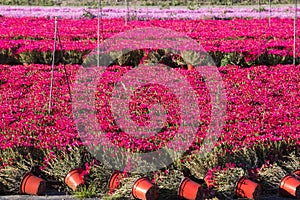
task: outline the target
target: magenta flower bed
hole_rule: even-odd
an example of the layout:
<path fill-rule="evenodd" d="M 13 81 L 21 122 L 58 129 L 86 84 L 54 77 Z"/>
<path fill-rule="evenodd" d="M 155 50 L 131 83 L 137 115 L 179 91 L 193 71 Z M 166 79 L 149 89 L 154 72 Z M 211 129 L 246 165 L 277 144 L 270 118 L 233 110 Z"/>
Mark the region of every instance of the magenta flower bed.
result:
<path fill-rule="evenodd" d="M 193 139 L 185 154 L 180 159 L 182 165 L 187 164 L 201 147 L 207 148 L 205 141 L 212 118 L 212 112 L 215 108 L 205 82 L 207 77 L 201 77 L 197 70 L 186 70 L 187 65 L 179 59 L 179 55 L 165 54 L 159 63 L 163 64 L 171 62 L 170 67 L 184 77 L 196 94 L 196 102 L 200 111 L 188 113 L 188 120 L 181 124 L 184 114 L 181 114 L 184 109 L 171 89 L 154 83 L 160 77 L 149 75 L 154 82 L 134 90 L 129 102 L 127 116 L 113 114 L 112 107 L 120 108 L 118 102 L 111 104 L 114 87 L 127 73 L 134 72 L 132 65 L 118 59 L 102 73 L 92 99 L 94 103 L 93 108 L 96 112 L 96 123 L 87 128 L 81 126 L 84 120 L 75 116 L 80 112 L 88 115 L 88 122 L 93 117 L 89 109 L 91 105 L 81 96 L 76 96 L 76 82 L 78 73 L 84 60 L 97 45 L 97 19 L 77 19 L 83 10 L 79 9 L 77 14 L 69 14 L 75 10 L 65 9 L 59 21 L 59 32 L 63 49 L 56 48 L 63 53 L 70 84 L 71 93 L 64 69 L 58 53 L 54 72 L 53 99 L 50 114 L 48 113 L 54 29 L 54 14 L 61 11 L 57 7 L 49 11 L 53 14 L 41 15 L 45 8 L 33 8 L 39 17 L 27 17 L 26 8 L 11 8 L 11 15 L 7 14 L 7 9 L 0 8 L 4 15 L 0 18 L 0 151 L 22 149 L 25 156 L 28 149 L 39 162 L 40 169 L 47 169 L 50 161 L 55 153 L 66 152 L 73 148 L 86 147 L 85 141 L 99 143 L 100 139 L 98 135 L 89 135 L 85 138 L 78 130 L 87 130 L 99 125 L 102 130 L 101 138 L 106 137 L 118 148 L 128 151 L 143 152 L 158 150 L 168 145 L 180 131 L 180 125 L 194 131 Z M 270 163 L 300 146 L 300 103 L 299 99 L 300 81 L 299 48 L 296 48 L 296 65 L 292 65 L 293 47 L 293 20 L 288 16 L 281 15 L 286 19 L 273 18 L 270 27 L 267 19 L 255 19 L 257 15 L 244 19 L 234 17 L 239 16 L 234 9 L 216 9 L 214 15 L 233 18 L 229 20 L 198 19 L 198 15 L 206 16 L 205 12 L 200 10 L 196 11 L 176 10 L 177 14 L 173 16 L 173 10 L 164 11 L 152 10 L 148 21 L 130 20 L 126 26 L 122 10 L 103 10 L 109 13 L 102 21 L 103 31 L 101 35 L 105 40 L 119 33 L 137 28 L 155 27 L 169 29 L 175 32 L 181 32 L 194 39 L 208 52 L 215 62 L 223 80 L 226 94 L 226 109 L 225 122 L 218 141 L 215 145 L 217 151 L 226 152 L 229 156 L 246 148 L 257 150 L 259 159 L 253 167 L 258 167 L 265 163 Z M 131 53 L 132 63 L 140 63 L 153 61 L 148 48 Z M 151 123 L 154 115 L 156 121 L 155 134 L 150 135 L 143 129 L 130 131 L 133 126 L 127 121 L 128 116 L 140 127 L 145 127 Z M 0 154 L 0 169 L 10 164 L 12 155 Z M 247 163 L 238 160 L 228 163 L 227 157 L 219 165 L 241 166 L 247 168 Z M 152 106 L 158 103 L 165 112 L 163 116 L 152 112 Z M 116 44 L 110 46 L 112 50 L 129 48 L 121 40 Z M 74 96 L 83 102 L 83 107 L 78 110 Z M 175 141 L 177 148 L 184 143 L 183 138 L 187 135 L 185 131 L 180 141 Z M 138 10 L 137 19 L 145 15 L 144 10 Z M 138 132 L 149 137 L 136 137 L 132 132 Z M 118 162 L 118 153 L 113 152 L 110 156 Z M 298 30 L 296 47 L 300 46 L 299 39 L 300 35 Z M 25 16 L 14 14 L 23 9 Z M 118 125 L 126 125 L 128 132 Z M 87 63 L 94 61 L 91 54 Z M 120 93 L 120 99 L 124 99 L 124 93 Z M 174 40 L 173 34 L 167 35 Z M 289 11 L 279 9 L 281 13 Z M 136 78 L 139 74 L 130 74 Z M 89 84 L 84 82 L 84 89 Z M 182 91 L 187 88 L 177 87 Z M 187 17 L 192 14 L 196 17 Z M 157 54 L 162 53 L 155 49 Z M 85 163 L 86 170 L 89 164 Z M 225 166 L 212 166 L 218 168 Z M 69 97 L 69 91 L 73 96 Z M 178 49 L 183 50 L 181 45 Z M 120 105 L 126 104 L 121 101 Z M 199 166 L 205 168 L 209 166 Z"/>
<path fill-rule="evenodd" d="M 219 68 L 227 91 L 227 111 L 226 124 L 222 131 L 222 136 L 218 144 L 228 144 L 234 149 L 260 143 L 276 141 L 295 141 L 299 146 L 299 134 L 300 130 L 299 123 L 300 107 L 299 98 L 300 66 L 282 65 L 271 67 L 261 66 L 245 69 L 230 65 Z M 21 146 L 33 146 L 37 148 L 63 148 L 67 145 L 74 145 L 81 144 L 72 116 L 72 108 L 68 94 L 68 88 L 65 80 L 62 66 L 57 66 L 55 71 L 53 115 L 48 115 L 47 111 L 50 79 L 50 66 L 34 64 L 27 66 L 16 66 L 0 65 L 1 104 L 0 143 L 2 148 Z M 134 139 L 126 133 L 116 131 L 117 127 L 112 122 L 112 117 L 107 103 L 110 90 L 121 75 L 129 71 L 131 69 L 116 66 L 114 70 L 107 70 L 100 81 L 98 89 L 97 102 L 98 118 L 100 125 L 114 143 L 118 146 L 128 148 L 143 150 L 155 149 L 161 147 L 164 143 L 159 142 L 169 140 L 176 133 L 176 129 L 167 129 L 156 136 L 152 136 L 147 140 L 139 138 Z M 200 94 L 198 101 L 201 108 L 201 116 L 197 116 L 201 126 L 196 134 L 201 139 L 205 134 L 210 118 L 210 110 L 209 97 L 203 84 L 193 73 L 182 69 L 178 69 L 190 82 L 195 90 Z M 163 90 L 153 86 L 153 90 L 162 96 L 163 102 L 170 112 L 169 122 L 176 123 L 178 110 L 172 96 Z M 72 83 L 74 83 L 75 74 L 80 66 L 74 65 L 68 65 L 67 67 Z M 146 107 L 138 107 L 140 99 L 137 98 L 133 100 L 132 108 L 141 111 L 146 108 L 149 101 L 144 101 Z M 139 115 L 133 115 L 137 122 L 144 123 L 149 115 L 145 114 Z M 191 147 L 198 149 L 197 145 Z"/>
<path fill-rule="evenodd" d="M 104 39 L 108 38 L 116 34 L 130 29 L 147 27 L 151 26 L 165 28 L 184 33 L 190 37 L 198 41 L 201 46 L 214 58 L 217 65 L 235 64 L 248 66 L 265 64 L 270 65 L 275 65 L 279 63 L 286 64 L 291 63 L 293 54 L 293 19 L 272 19 L 272 25 L 268 27 L 268 20 L 260 20 L 256 19 L 250 20 L 243 19 L 225 20 L 163 20 L 141 21 L 130 21 L 126 27 L 123 19 L 103 19 L 103 35 Z M 44 18 L 35 18 L 26 17 L 22 18 L 2 18 L 0 32 L 1 37 L 0 46 L 0 56 L 3 64 L 10 63 L 41 63 L 50 64 L 52 59 L 51 55 L 53 48 L 54 24 L 54 20 L 48 20 Z M 81 64 L 83 57 L 96 47 L 97 43 L 97 19 L 83 19 L 79 20 L 63 19 L 59 21 L 59 30 L 64 53 L 71 58 L 68 62 L 72 64 Z M 299 48 L 297 48 L 296 56 L 299 57 Z M 297 40 L 296 47 L 300 46 L 299 40 Z M 34 27 L 30 29 L 24 29 L 24 27 Z M 242 60 L 240 64 L 235 60 Z"/>

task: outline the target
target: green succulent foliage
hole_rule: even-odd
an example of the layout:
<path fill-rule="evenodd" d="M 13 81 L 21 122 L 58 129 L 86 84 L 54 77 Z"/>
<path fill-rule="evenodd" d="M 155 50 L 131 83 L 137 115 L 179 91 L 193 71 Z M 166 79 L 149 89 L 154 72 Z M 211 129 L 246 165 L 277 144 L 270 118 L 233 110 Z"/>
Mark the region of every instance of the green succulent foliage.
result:
<path fill-rule="evenodd" d="M 168 57 L 166 51 L 162 49 L 163 50 L 154 50 L 148 53 L 147 58 L 144 62 L 144 63 L 148 65 L 152 65 L 155 64 L 160 63 Z"/>
<path fill-rule="evenodd" d="M 79 199 L 82 200 L 88 198 L 92 198 L 97 197 L 99 196 L 97 192 L 98 189 L 96 185 L 94 184 L 89 184 L 91 185 L 86 186 L 88 185 L 79 186 L 79 188 L 74 192 L 73 196 L 75 199 Z"/>
<path fill-rule="evenodd" d="M 235 195 L 235 190 L 236 184 L 240 178 L 247 175 L 246 171 L 243 169 L 239 167 L 235 167 L 237 168 L 230 168 L 226 170 L 222 170 L 214 172 L 213 175 L 214 180 L 217 186 L 216 189 L 216 196 L 221 199 L 233 199 Z"/>
<path fill-rule="evenodd" d="M 99 65 L 102 66 L 108 66 L 113 62 L 113 58 L 108 54 L 106 54 L 102 52 L 98 53 L 100 54 L 99 57 L 98 56 L 97 51 L 92 51 L 83 61 L 82 66 L 85 67 L 93 67 L 97 66 L 98 62 L 98 58 L 99 58 Z"/>
<path fill-rule="evenodd" d="M 121 50 L 118 50 L 109 52 L 109 54 L 113 61 L 112 63 L 115 64 L 122 66 L 134 66 L 134 67 L 139 65 L 140 61 L 144 55 L 144 52 L 141 50 L 130 50 L 125 49 Z"/>
<path fill-rule="evenodd" d="M 183 178 L 183 174 L 181 171 L 174 169 L 173 169 L 166 171 L 162 170 L 158 171 L 155 175 L 155 183 L 158 185 L 159 189 L 159 195 L 160 199 L 164 199 L 177 196 L 177 194 L 178 188 Z"/>
<path fill-rule="evenodd" d="M 5 194 L 16 194 L 20 193 L 20 186 L 23 179 L 26 173 L 31 171 L 31 170 L 34 165 L 34 163 L 30 155 L 26 157 L 24 157 L 11 149 L 5 149 L 7 150 L 3 150 L 1 154 L 8 154 L 11 156 L 7 157 L 1 157 L 4 158 L 4 159 L 9 157 L 11 162 L 4 166 L 0 167 L 0 191 L 1 191 Z M 4 160 L 4 162 L 6 161 L 8 160 Z"/>
<path fill-rule="evenodd" d="M 89 186 L 85 188 L 82 188 L 86 191 L 90 191 L 90 189 L 93 194 L 98 194 L 102 195 L 106 194 L 109 190 L 109 186 L 108 185 L 110 177 L 113 172 L 113 170 L 101 164 L 94 164 L 90 170 L 85 180 L 85 183 Z"/>
<path fill-rule="evenodd" d="M 139 178 L 143 177 L 143 175 L 141 174 L 130 174 L 129 176 L 122 179 L 121 178 L 120 185 L 120 186 L 112 195 L 104 197 L 104 199 L 128 199 L 132 198 L 132 188 L 134 184 L 135 181 Z"/>
<path fill-rule="evenodd" d="M 296 170 L 300 169 L 300 156 L 296 154 L 295 150 L 294 152 L 290 153 L 289 155 L 283 156 L 283 157 L 278 163 L 284 170 L 290 173 Z"/>
<path fill-rule="evenodd" d="M 183 60 L 188 64 L 196 65 L 200 63 L 200 58 L 197 52 L 192 50 L 186 50 L 188 51 L 183 51 L 181 57 L 182 55 Z"/>
<path fill-rule="evenodd" d="M 215 66 L 216 64 L 211 56 L 203 49 L 197 49 L 195 50 L 188 50 L 184 51 L 181 53 L 181 57 L 183 58 L 185 64 L 190 64 L 194 66 Z"/>
<path fill-rule="evenodd" d="M 264 193 L 269 195 L 274 194 L 275 194 L 278 192 L 278 188 L 281 180 L 287 173 L 285 170 L 276 163 L 275 162 L 272 166 L 266 167 L 262 167 L 259 171 L 257 180 L 260 184 Z"/>
<path fill-rule="evenodd" d="M 83 167 L 84 163 L 90 160 L 90 156 L 88 152 L 86 151 L 84 147 L 77 147 L 73 146 L 72 148 L 68 148 L 64 150 L 55 152 L 53 157 L 48 163 L 47 167 L 43 171 L 48 177 L 52 177 L 56 180 L 63 182 L 65 177 L 71 170 Z M 45 155 L 49 155 L 49 150 L 45 150 Z"/>
<path fill-rule="evenodd" d="M 259 166 L 259 159 L 255 150 L 251 148 L 248 148 L 244 147 L 244 148 L 234 151 L 233 150 L 232 157 L 231 156 L 232 160 L 231 162 L 237 164 L 243 164 L 243 168 L 246 169 L 252 169 L 258 166 Z"/>
<path fill-rule="evenodd" d="M 225 151 L 224 151 L 222 147 L 216 147 L 209 152 L 205 151 L 195 151 L 190 155 L 187 156 L 184 163 L 184 166 L 191 170 L 191 171 L 196 177 L 201 178 L 205 176 L 208 170 L 218 166 L 225 167 L 226 163 L 227 163 L 231 162 L 232 156 L 229 152 Z"/>

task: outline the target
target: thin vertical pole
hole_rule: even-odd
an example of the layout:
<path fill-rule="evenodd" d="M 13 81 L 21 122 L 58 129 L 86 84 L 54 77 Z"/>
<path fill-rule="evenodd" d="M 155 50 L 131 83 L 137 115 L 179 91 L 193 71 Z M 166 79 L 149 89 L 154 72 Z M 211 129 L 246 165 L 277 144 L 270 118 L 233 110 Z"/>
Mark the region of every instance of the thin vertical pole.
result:
<path fill-rule="evenodd" d="M 127 10 L 126 11 L 125 24 L 127 27 L 127 24 L 129 16 L 129 9 L 128 0 L 125 0 L 126 8 Z"/>
<path fill-rule="evenodd" d="M 52 113 L 51 112 L 52 96 L 53 87 L 54 71 L 55 55 L 56 50 L 56 46 L 57 30 L 58 21 L 57 23 L 57 17 L 55 17 L 55 25 L 54 40 L 54 47 L 53 51 L 52 64 L 51 76 L 50 91 L 49 103 L 48 108 L 48 114 Z"/>
<path fill-rule="evenodd" d="M 130 20 L 130 12 L 131 4 L 131 0 L 129 3 L 129 0 L 126 0 L 127 4 L 126 7 L 127 5 L 127 19 Z"/>
<path fill-rule="evenodd" d="M 125 25 L 127 25 L 127 21 L 128 13 L 128 9 L 126 12 L 125 21 Z M 125 5 L 127 10 L 127 0 L 125 0 Z"/>
<path fill-rule="evenodd" d="M 97 34 L 97 67 L 101 66 L 100 65 L 100 23 L 102 16 L 102 11 L 101 0 L 99 0 L 98 5 L 98 19 Z"/>
<path fill-rule="evenodd" d="M 269 27 L 271 24 L 271 0 L 269 0 Z"/>
<path fill-rule="evenodd" d="M 134 19 L 137 20 L 137 4 L 136 6 L 137 1 L 135 0 L 134 1 L 134 12 L 135 14 Z"/>
<path fill-rule="evenodd" d="M 297 23 L 297 0 L 293 0 L 295 1 L 295 10 L 294 25 L 294 38 L 293 53 L 293 65 L 296 65 L 296 39 Z"/>
<path fill-rule="evenodd" d="M 148 19 L 150 19 L 148 9 L 148 4 L 146 4 L 146 11 Z M 147 2 L 147 1 L 146 0 L 146 2 Z"/>
<path fill-rule="evenodd" d="M 66 78 L 66 83 L 67 81 L 68 88 L 70 99 L 71 103 L 72 101 L 71 89 L 70 85 L 69 78 L 66 67 L 65 63 L 63 59 L 64 58 L 62 50 L 63 50 L 61 41 L 59 31 L 58 24 L 57 27 L 57 34 L 58 42 L 60 50 L 61 57 L 62 59 L 62 63 L 63 65 Z"/>
<path fill-rule="evenodd" d="M 259 18 L 261 18 L 261 5 L 260 0 L 258 0 L 258 4 L 259 14 Z"/>

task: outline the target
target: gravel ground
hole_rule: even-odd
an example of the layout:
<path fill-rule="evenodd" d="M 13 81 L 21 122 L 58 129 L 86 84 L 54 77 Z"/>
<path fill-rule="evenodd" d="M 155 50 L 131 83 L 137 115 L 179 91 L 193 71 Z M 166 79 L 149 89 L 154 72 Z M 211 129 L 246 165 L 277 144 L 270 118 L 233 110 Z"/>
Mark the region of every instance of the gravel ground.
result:
<path fill-rule="evenodd" d="M 21 195 L 14 195 L 4 196 L 0 196 L 0 200 L 76 200 L 76 199 L 69 195 L 61 194 L 54 190 L 47 190 L 46 193 L 46 195 L 42 196 Z M 271 196 L 265 197 L 261 196 L 260 199 L 261 200 L 293 200 L 290 198 L 285 198 L 277 196 Z M 94 200 L 99 200 L 102 198 L 87 198 L 87 200 L 91 200 L 96 199 Z"/>

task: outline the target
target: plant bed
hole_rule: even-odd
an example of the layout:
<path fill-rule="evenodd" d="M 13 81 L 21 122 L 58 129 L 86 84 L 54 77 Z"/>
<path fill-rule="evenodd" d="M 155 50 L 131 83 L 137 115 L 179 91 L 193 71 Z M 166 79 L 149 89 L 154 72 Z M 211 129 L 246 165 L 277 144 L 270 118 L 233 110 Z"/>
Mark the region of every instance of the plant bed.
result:
<path fill-rule="evenodd" d="M 46 181 L 40 177 L 36 176 L 31 172 L 32 170 L 33 164 L 32 160 L 25 159 L 21 156 L 16 154 L 15 155 L 11 154 L 14 156 L 8 165 L 0 168 L 0 175 L 1 191 L 5 194 L 19 194 L 40 195 L 44 195 L 46 188 Z"/>
<path fill-rule="evenodd" d="M 244 169 L 236 167 L 234 168 L 229 168 L 227 169 L 214 171 L 212 175 L 214 179 L 214 183 L 216 184 L 216 196 L 222 199 L 244 198 L 253 199 L 258 199 L 260 195 L 261 191 L 261 189 L 260 185 L 250 180 L 246 177 L 247 174 Z"/>
<path fill-rule="evenodd" d="M 83 147 L 72 147 L 72 148 L 66 151 L 62 151 L 57 153 L 56 155 L 52 153 L 50 154 L 51 156 L 44 167 L 43 171 L 48 177 L 66 184 L 73 192 L 76 191 L 77 187 L 84 184 L 84 169 L 82 168 L 84 164 L 83 159 L 84 161 L 85 151 Z M 67 188 L 62 187 L 61 189 L 66 190 Z M 50 153 L 45 153 L 48 154 Z"/>

